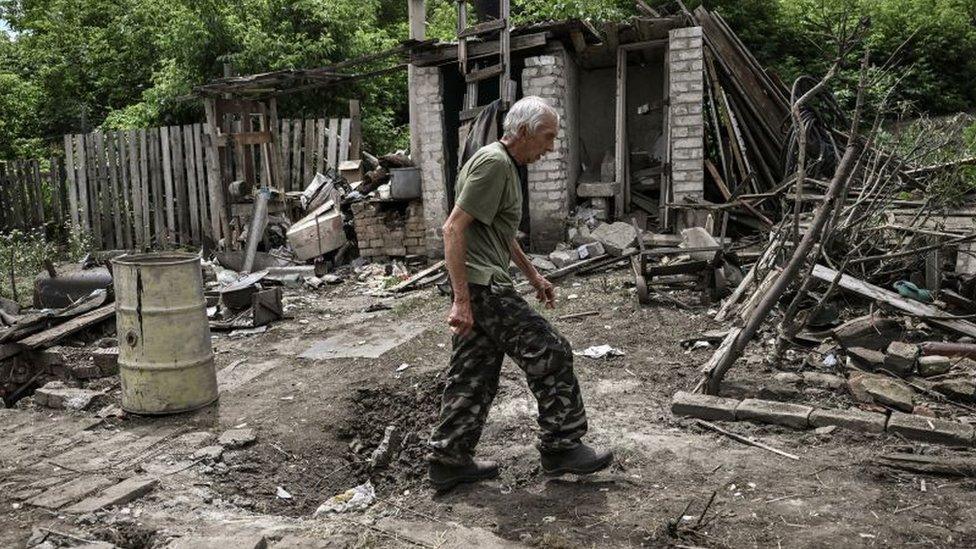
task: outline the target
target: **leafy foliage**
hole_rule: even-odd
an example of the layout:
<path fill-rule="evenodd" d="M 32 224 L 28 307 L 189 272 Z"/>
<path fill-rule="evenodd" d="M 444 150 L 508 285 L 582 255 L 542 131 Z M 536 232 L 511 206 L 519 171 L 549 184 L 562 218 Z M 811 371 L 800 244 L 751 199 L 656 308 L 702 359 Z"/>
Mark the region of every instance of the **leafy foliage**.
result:
<path fill-rule="evenodd" d="M 397 0 L 0 0 L 0 16 L 14 32 L 8 37 L 0 30 L 0 158 L 46 155 L 45 145 L 56 151 L 63 133 L 89 131 L 95 127 L 126 128 L 195 122 L 203 118 L 200 102 L 187 98 L 193 87 L 221 75 L 226 60 L 241 74 L 281 69 L 320 66 L 391 47 L 407 36 L 407 2 Z M 823 49 L 823 34 L 839 13 L 851 12 L 871 22 L 865 41 L 878 65 L 893 56 L 888 78 L 902 80 L 898 100 L 935 114 L 971 109 L 976 105 L 976 4 L 971 0 L 705 0 L 708 7 L 718 10 L 757 57 L 789 83 L 800 74 L 822 75 L 833 56 Z M 278 106 L 282 117 L 338 115 L 346 110 L 345 98 L 361 98 L 365 146 L 378 153 L 407 145 L 406 75 L 400 72 L 340 87 L 286 96 Z M 578 18 L 595 20 L 624 18 L 636 13 L 632 0 L 513 0 L 513 19 L 519 23 L 553 19 Z M 452 0 L 427 0 L 427 35 L 432 38 L 449 39 L 455 34 L 455 6 Z M 852 83 L 857 67 L 850 59 L 837 81 Z M 660 0 L 648 2 L 666 13 L 677 13 L 676 3 Z M 701 2 L 690 0 L 685 3 L 692 9 Z"/>

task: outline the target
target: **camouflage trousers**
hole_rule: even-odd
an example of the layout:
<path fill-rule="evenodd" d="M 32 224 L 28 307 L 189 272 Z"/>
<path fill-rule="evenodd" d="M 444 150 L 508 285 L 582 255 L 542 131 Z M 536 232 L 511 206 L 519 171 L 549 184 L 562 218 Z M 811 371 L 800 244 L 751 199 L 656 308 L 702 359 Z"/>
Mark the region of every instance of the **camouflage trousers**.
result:
<path fill-rule="evenodd" d="M 543 317 L 538 313 L 511 287 L 494 285 L 489 287 L 471 284 L 471 297 L 474 325 L 472 332 L 463 338 L 454 334 L 452 356 L 438 421 L 433 430 L 429 444 L 431 461 L 453 464 L 462 463 L 473 456 L 492 402 L 497 392 L 501 367 L 506 354 L 526 373 L 528 385 L 538 402 L 540 435 L 539 448 L 544 451 L 571 448 L 577 445 L 587 429 L 587 421 L 579 385 L 573 370 L 573 354 L 569 342 Z"/>

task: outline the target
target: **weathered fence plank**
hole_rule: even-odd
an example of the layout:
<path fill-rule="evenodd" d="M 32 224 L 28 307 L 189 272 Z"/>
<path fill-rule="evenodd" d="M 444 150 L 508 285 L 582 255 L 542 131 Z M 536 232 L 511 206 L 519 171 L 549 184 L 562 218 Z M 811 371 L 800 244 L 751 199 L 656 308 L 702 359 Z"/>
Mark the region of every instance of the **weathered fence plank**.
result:
<path fill-rule="evenodd" d="M 303 179 L 301 159 L 302 145 L 302 119 L 296 118 L 293 122 L 292 164 L 292 175 L 289 185 L 285 190 L 288 191 L 302 190 L 300 187 L 300 183 Z"/>
<path fill-rule="evenodd" d="M 182 127 L 183 139 L 182 139 L 185 150 L 185 162 L 187 189 L 187 194 L 189 210 L 190 243 L 200 243 L 200 233 L 198 199 L 197 188 L 197 170 L 195 162 L 195 157 L 193 153 L 193 145 L 192 126 L 188 125 Z"/>
<path fill-rule="evenodd" d="M 328 166 L 337 169 L 338 165 L 337 161 L 338 157 L 339 125 L 340 127 L 339 119 L 335 118 L 331 118 L 329 122 L 328 152 L 327 155 Z"/>

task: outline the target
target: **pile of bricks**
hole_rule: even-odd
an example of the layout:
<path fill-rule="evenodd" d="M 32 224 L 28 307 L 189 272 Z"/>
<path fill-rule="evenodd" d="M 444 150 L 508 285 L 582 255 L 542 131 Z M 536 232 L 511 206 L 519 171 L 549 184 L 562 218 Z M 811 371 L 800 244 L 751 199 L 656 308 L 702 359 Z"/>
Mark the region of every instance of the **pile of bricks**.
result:
<path fill-rule="evenodd" d="M 353 204 L 354 224 L 357 236 L 360 256 L 365 258 L 402 257 L 410 255 L 426 255 L 425 226 L 422 201 L 414 200 L 405 204 L 401 202 L 366 201 Z"/>

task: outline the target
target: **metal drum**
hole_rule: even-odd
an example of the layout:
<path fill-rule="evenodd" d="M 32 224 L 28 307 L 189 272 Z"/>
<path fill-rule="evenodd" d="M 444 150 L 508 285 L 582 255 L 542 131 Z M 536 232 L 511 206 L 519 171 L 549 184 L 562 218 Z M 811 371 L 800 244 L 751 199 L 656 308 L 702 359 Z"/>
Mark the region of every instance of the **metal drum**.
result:
<path fill-rule="evenodd" d="M 213 403 L 218 397 L 216 375 L 203 287 L 200 259 L 197 255 L 181 253 L 128 254 L 113 260 L 120 373 L 122 389 L 122 408 L 129 412 L 143 414 L 166 414 L 192 410 Z"/>

